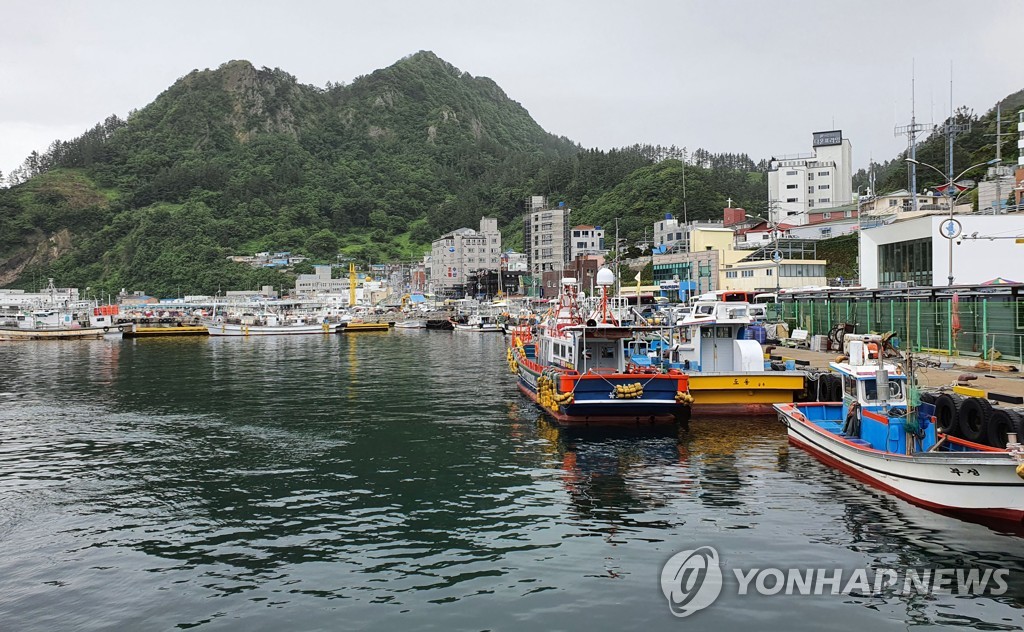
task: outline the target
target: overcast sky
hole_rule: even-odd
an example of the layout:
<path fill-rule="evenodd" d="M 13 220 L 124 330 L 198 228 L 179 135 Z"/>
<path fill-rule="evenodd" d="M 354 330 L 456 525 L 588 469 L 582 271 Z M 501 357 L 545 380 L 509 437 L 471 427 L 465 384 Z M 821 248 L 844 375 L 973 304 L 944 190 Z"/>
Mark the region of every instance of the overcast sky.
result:
<path fill-rule="evenodd" d="M 940 122 L 949 113 L 951 66 L 954 102 L 984 114 L 998 99 L 1024 88 L 1021 29 L 1024 4 L 1013 0 L 973 3 L 928 0 L 739 2 L 719 0 L 541 0 L 411 0 L 261 1 L 176 0 L 167 2 L 0 0 L 0 171 L 10 172 L 33 150 L 44 151 L 53 139 L 72 139 L 108 116 L 143 108 L 172 83 L 195 68 L 214 68 L 231 59 L 247 59 L 257 66 L 280 67 L 303 83 L 349 82 L 419 50 L 430 50 L 464 71 L 493 79 L 547 131 L 602 150 L 637 143 L 702 147 L 715 152 L 746 152 L 754 159 L 810 151 L 811 132 L 839 128 L 852 142 L 855 167 L 893 157 L 907 142 L 893 136 L 894 125 L 910 123 L 912 65 L 916 64 L 918 122 Z"/>

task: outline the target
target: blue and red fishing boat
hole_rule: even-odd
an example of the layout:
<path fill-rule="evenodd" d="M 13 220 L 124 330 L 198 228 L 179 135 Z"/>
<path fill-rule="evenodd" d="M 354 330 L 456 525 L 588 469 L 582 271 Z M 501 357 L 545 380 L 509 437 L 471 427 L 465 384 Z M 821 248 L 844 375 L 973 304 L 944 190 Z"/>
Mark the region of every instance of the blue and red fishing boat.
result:
<path fill-rule="evenodd" d="M 557 304 L 553 305 L 537 329 L 537 335 L 514 335 L 507 357 L 512 372 L 517 375 L 519 389 L 551 416 L 561 422 L 672 422 L 689 423 L 691 398 L 689 393 L 688 378 L 682 371 L 627 365 L 629 342 L 652 328 L 637 325 L 630 320 L 625 299 L 608 297 L 607 290 L 614 282 L 614 275 L 605 267 L 596 275 L 601 297 L 587 299 L 580 291 L 576 279 L 562 278 Z"/>

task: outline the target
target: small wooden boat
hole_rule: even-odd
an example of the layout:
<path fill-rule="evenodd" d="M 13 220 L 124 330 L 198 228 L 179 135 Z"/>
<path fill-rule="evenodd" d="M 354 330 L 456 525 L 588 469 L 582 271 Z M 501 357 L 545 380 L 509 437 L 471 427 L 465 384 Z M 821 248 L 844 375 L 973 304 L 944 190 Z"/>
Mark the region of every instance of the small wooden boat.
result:
<path fill-rule="evenodd" d="M 886 363 L 872 363 L 863 343 L 851 344 L 850 361 L 829 364 L 842 378 L 844 396 L 842 403 L 791 403 L 774 405 L 779 418 L 787 427 L 790 442 L 806 450 L 821 461 L 864 482 L 924 507 L 958 513 L 967 517 L 992 518 L 1020 523 L 1024 520 L 1024 451 L 1015 433 L 1009 433 L 1006 446 L 1000 447 L 987 446 L 937 431 L 934 405 L 923 401 L 915 414 L 907 400 L 908 380 L 897 365 Z"/>

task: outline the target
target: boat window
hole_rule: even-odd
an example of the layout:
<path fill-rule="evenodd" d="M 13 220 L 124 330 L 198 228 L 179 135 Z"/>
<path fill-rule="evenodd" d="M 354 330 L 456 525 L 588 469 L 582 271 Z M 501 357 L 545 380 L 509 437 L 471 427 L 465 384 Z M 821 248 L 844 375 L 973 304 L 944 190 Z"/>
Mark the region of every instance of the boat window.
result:
<path fill-rule="evenodd" d="M 864 387 L 865 399 L 867 401 L 878 401 L 877 384 L 876 379 L 869 379 L 862 382 Z"/>
<path fill-rule="evenodd" d="M 899 381 L 894 381 L 890 380 L 889 383 L 890 399 L 899 400 L 903 399 L 903 383 Z"/>
<path fill-rule="evenodd" d="M 610 346 L 602 346 L 601 351 L 600 357 L 603 359 L 613 359 L 615 354 L 614 353 L 614 347 Z"/>
<path fill-rule="evenodd" d="M 730 327 L 725 326 L 721 326 L 716 328 L 716 337 L 721 338 L 731 338 L 731 334 Z"/>
<path fill-rule="evenodd" d="M 856 398 L 856 381 L 849 377 L 843 376 L 844 393 L 852 398 Z"/>

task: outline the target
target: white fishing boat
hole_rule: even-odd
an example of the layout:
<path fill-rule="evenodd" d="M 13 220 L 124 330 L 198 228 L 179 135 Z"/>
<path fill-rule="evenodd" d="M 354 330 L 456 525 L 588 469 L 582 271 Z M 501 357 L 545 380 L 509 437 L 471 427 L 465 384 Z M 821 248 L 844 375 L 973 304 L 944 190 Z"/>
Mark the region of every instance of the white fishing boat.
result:
<path fill-rule="evenodd" d="M 465 322 L 454 322 L 453 326 L 456 331 L 470 332 L 475 333 L 502 333 L 503 330 L 494 316 L 483 311 L 475 311 L 468 316 Z"/>
<path fill-rule="evenodd" d="M 790 442 L 806 450 L 821 461 L 866 483 L 928 508 L 955 512 L 969 517 L 992 518 L 1019 523 L 1024 521 L 1024 451 L 1015 432 L 1009 432 L 1003 447 L 988 446 L 936 431 L 934 404 L 922 402 L 916 413 L 907 403 L 908 382 L 900 367 L 889 363 L 872 362 L 866 344 L 851 344 L 850 361 L 829 364 L 843 382 L 843 401 L 839 403 L 791 403 L 774 405 L 780 419 L 787 427 Z"/>
<path fill-rule="evenodd" d="M 427 328 L 427 321 L 422 319 L 406 319 L 408 320 L 396 321 L 394 327 L 398 329 L 423 329 Z"/>
<path fill-rule="evenodd" d="M 211 336 L 246 336 L 320 334 L 332 334 L 337 333 L 340 324 L 333 322 L 327 322 L 325 318 L 313 316 L 303 317 L 299 316 L 289 317 L 282 317 L 273 313 L 266 313 L 261 315 L 244 314 L 236 318 L 221 317 L 217 319 L 201 321 Z"/>

